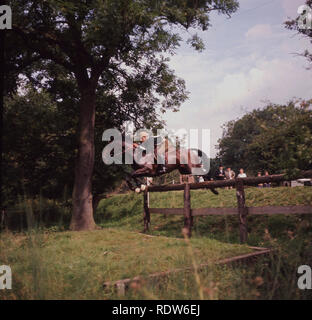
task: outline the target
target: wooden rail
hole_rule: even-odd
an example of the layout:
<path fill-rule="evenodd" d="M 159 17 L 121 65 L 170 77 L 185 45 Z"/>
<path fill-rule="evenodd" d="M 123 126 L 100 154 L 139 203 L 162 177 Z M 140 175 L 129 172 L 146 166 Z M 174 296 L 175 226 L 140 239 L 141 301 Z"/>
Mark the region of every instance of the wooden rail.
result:
<path fill-rule="evenodd" d="M 277 182 L 281 182 L 285 180 L 285 175 L 281 174 L 280 175 L 276 175 L 257 177 L 238 178 L 230 180 L 214 181 L 210 181 L 198 183 L 183 184 L 159 186 L 149 186 L 145 189 L 143 197 L 144 209 L 144 232 L 148 231 L 150 224 L 150 214 L 180 215 L 184 215 L 184 227 L 188 236 L 191 237 L 191 231 L 193 224 L 193 217 L 196 216 L 219 215 L 238 215 L 239 220 L 240 240 L 243 243 L 247 241 L 247 215 L 259 215 L 264 214 L 268 215 L 275 214 L 312 214 L 312 206 L 273 206 L 251 207 L 246 207 L 245 202 L 245 197 L 244 186 L 253 186 L 262 183 Z M 235 186 L 236 190 L 237 204 L 237 208 L 203 208 L 191 209 L 190 189 L 207 189 L 224 187 Z M 150 208 L 148 201 L 148 192 L 159 192 L 176 191 L 178 190 L 184 190 L 184 208 Z M 308 171 L 302 172 L 298 175 L 298 178 L 312 178 L 312 170 Z"/>
<path fill-rule="evenodd" d="M 246 207 L 247 209 L 248 215 L 259 215 L 264 214 L 262 215 L 285 214 L 312 214 L 312 206 L 295 205 L 297 206 L 268 206 L 250 207 Z M 191 209 L 191 215 L 194 216 L 222 215 L 237 215 L 237 208 L 223 207 L 225 208 L 203 208 Z M 149 208 L 150 213 L 156 214 L 175 215 L 184 215 L 184 208 Z"/>
<path fill-rule="evenodd" d="M 194 271 L 194 266 L 187 266 L 189 267 L 179 268 L 173 269 L 161 272 L 157 272 L 146 276 L 137 276 L 132 278 L 128 278 L 114 281 L 108 281 L 103 284 L 103 288 L 112 288 L 116 289 L 119 296 L 124 296 L 128 288 L 134 283 L 143 283 L 148 280 L 156 279 L 160 279 L 164 277 L 168 276 L 182 272 Z M 264 256 L 271 254 L 272 250 L 271 249 L 256 247 L 248 247 L 254 250 L 254 252 L 220 260 L 214 263 L 202 263 L 197 266 L 197 271 L 201 271 L 211 267 L 211 265 L 233 265 L 245 263 L 247 264 L 252 261 L 259 257 Z"/>

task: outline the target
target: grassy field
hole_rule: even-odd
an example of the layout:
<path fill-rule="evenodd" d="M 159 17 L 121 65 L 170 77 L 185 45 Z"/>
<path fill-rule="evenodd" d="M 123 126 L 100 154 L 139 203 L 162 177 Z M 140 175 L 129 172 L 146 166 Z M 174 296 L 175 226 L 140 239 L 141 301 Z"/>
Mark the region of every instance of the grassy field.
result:
<path fill-rule="evenodd" d="M 304 264 L 312 265 L 312 217 L 308 215 L 282 216 L 253 216 L 248 218 L 249 238 L 247 244 L 274 248 L 274 252 L 270 256 L 259 259 L 254 265 L 222 266 L 214 266 L 214 261 L 251 251 L 248 247 L 239 244 L 238 224 L 237 217 L 197 217 L 194 222 L 193 236 L 191 241 L 185 240 L 181 232 L 183 225 L 183 216 L 174 216 L 152 215 L 150 234 L 156 237 L 150 237 L 140 233 L 143 229 L 142 212 L 142 195 L 130 193 L 111 197 L 101 202 L 95 215 L 96 222 L 103 229 L 92 232 L 71 232 L 67 230 L 68 211 L 64 211 L 61 221 L 53 226 L 46 227 L 39 223 L 34 228 L 19 232 L 4 231 L 0 233 L 0 262 L 11 266 L 13 274 L 13 290 L 0 291 L 0 299 L 114 299 L 119 298 L 113 290 L 103 288 L 104 282 L 157 272 L 179 267 L 210 263 L 212 266 L 200 272 L 186 272 L 167 277 L 159 281 L 148 281 L 142 285 L 134 285 L 124 298 L 136 299 L 312 299 L 311 291 L 302 291 L 297 288 L 297 266 Z M 247 206 L 312 204 L 312 196 L 311 187 L 290 188 L 246 189 Z M 198 190 L 192 192 L 192 207 L 236 207 L 235 190 L 221 189 L 219 196 L 213 195 L 210 191 Z M 170 192 L 150 194 L 150 207 L 183 207 L 183 192 Z M 44 219 L 45 210 L 51 215 L 51 211 L 46 201 L 45 208 L 38 207 L 40 201 L 36 200 L 27 204 L 32 214 L 39 210 Z"/>
<path fill-rule="evenodd" d="M 104 282 L 132 277 L 139 275 L 146 275 L 157 272 L 192 266 L 193 260 L 197 263 L 212 263 L 224 258 L 231 257 L 252 251 L 247 246 L 228 244 L 209 239 L 192 239 L 188 245 L 183 239 L 173 239 L 162 237 L 149 237 L 145 235 L 128 231 L 122 231 L 115 229 L 107 229 L 91 232 L 71 232 L 53 233 L 45 232 L 20 236 L 7 234 L 2 240 L 2 248 L 1 261 L 11 266 L 14 277 L 14 283 L 11 297 L 22 298 L 66 299 L 87 298 L 105 298 L 107 294 L 103 289 Z"/>

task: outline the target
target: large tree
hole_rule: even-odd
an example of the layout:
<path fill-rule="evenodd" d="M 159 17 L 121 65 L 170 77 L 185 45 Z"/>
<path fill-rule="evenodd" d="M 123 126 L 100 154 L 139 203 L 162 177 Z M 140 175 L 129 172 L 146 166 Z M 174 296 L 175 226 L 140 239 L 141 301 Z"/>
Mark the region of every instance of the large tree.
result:
<path fill-rule="evenodd" d="M 209 13 L 213 10 L 230 16 L 238 7 L 237 0 L 173 0 L 169 1 L 135 0 L 88 0 L 82 1 L 66 0 L 49 0 L 43 1 L 13 0 L 9 2 L 14 16 L 13 23 L 13 31 L 7 35 L 7 52 L 8 66 L 16 70 L 11 79 L 27 71 L 35 63 L 37 70 L 36 76 L 41 73 L 40 84 L 46 80 L 45 73 L 49 65 L 61 67 L 68 77 L 74 79 L 79 96 L 79 108 L 78 145 L 73 192 L 73 212 L 70 226 L 72 230 L 91 230 L 95 228 L 92 204 L 92 177 L 94 166 L 94 135 L 97 91 L 102 90 L 113 107 L 118 107 L 112 114 L 117 118 L 121 109 L 123 115 L 127 114 L 129 119 L 136 120 L 140 112 L 138 105 L 143 107 L 142 113 L 147 115 L 150 109 L 150 121 L 156 120 L 154 109 L 158 106 L 162 112 L 169 109 L 176 110 L 185 97 L 183 81 L 179 80 L 168 67 L 166 58 L 160 53 L 173 53 L 182 40 L 179 30 L 209 29 Z M 188 42 L 197 50 L 203 49 L 203 44 L 197 35 L 193 34 Z M 14 88 L 14 80 L 6 82 Z M 125 106 L 120 104 L 126 100 Z"/>

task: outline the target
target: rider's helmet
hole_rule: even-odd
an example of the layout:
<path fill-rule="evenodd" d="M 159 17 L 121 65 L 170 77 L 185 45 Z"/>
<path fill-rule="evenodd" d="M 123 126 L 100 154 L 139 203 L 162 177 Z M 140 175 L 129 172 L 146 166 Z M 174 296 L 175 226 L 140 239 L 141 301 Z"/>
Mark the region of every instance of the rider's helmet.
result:
<path fill-rule="evenodd" d="M 144 131 L 141 131 L 140 134 L 140 140 L 141 142 L 145 142 L 149 137 L 149 136 L 148 132 Z"/>

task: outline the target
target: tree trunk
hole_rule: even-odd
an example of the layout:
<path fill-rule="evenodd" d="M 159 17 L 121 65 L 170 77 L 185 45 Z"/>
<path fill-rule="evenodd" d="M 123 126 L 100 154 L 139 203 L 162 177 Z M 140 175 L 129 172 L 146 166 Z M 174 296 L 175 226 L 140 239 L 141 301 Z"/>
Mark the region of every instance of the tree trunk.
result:
<path fill-rule="evenodd" d="M 94 196 L 93 194 L 93 211 L 96 212 L 96 210 L 98 206 L 98 205 L 102 199 L 106 199 L 107 197 L 107 195 L 105 194 L 103 195 L 96 195 Z"/>
<path fill-rule="evenodd" d="M 73 208 L 72 217 L 70 225 L 70 229 L 75 231 L 86 230 L 93 230 L 97 228 L 93 217 L 92 194 L 92 179 L 94 164 L 94 136 L 95 114 L 95 89 L 86 86 L 81 93 L 79 128 L 79 148 L 78 155 L 75 166 L 75 175 L 73 193 Z"/>

